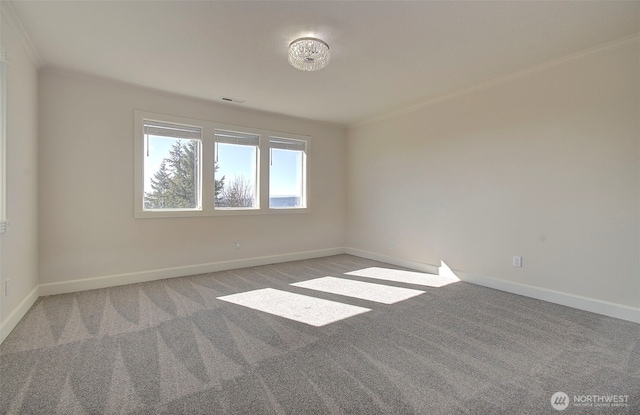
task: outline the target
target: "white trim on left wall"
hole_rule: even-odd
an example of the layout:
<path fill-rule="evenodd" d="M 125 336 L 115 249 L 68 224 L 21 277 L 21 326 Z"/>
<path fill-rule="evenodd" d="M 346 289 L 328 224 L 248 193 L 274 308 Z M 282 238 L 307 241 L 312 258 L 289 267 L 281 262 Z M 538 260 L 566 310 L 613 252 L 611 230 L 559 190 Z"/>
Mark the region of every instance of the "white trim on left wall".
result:
<path fill-rule="evenodd" d="M 22 23 L 18 17 L 11 2 L 7 1 L 2 1 L 2 6 L 0 9 L 0 15 L 5 18 L 6 22 L 17 37 L 22 47 L 32 61 L 39 70 L 43 65 L 43 61 Z"/>
<path fill-rule="evenodd" d="M 0 323 L 0 344 L 1 344 L 35 303 L 40 296 L 40 286 L 36 285 L 32 290 L 20 303 L 15 309 L 11 311 L 7 317 Z"/>

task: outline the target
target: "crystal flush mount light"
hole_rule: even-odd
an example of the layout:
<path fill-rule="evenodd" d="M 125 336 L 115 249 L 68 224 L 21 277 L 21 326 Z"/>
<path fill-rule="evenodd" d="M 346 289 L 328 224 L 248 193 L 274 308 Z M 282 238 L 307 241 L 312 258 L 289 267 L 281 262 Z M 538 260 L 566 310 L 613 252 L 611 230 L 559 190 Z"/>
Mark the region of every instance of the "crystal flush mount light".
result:
<path fill-rule="evenodd" d="M 288 60 L 291 65 L 296 68 L 303 71 L 317 71 L 327 66 L 330 60 L 329 45 L 320 39 L 309 37 L 305 37 L 294 40 L 289 46 Z"/>

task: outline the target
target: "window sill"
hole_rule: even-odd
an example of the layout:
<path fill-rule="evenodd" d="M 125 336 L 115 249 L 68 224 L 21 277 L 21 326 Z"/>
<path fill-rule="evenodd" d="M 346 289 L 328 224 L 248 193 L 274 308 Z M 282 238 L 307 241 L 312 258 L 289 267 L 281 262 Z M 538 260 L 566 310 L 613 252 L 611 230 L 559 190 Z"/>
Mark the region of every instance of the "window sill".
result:
<path fill-rule="evenodd" d="M 157 211 L 135 211 L 134 218 L 138 219 L 161 218 L 176 218 L 199 217 L 213 217 L 236 216 L 269 215 L 296 214 L 309 213 L 309 208 L 267 208 L 263 209 L 257 208 L 232 209 L 226 208 L 211 210 L 187 210 L 181 211 L 177 210 Z"/>

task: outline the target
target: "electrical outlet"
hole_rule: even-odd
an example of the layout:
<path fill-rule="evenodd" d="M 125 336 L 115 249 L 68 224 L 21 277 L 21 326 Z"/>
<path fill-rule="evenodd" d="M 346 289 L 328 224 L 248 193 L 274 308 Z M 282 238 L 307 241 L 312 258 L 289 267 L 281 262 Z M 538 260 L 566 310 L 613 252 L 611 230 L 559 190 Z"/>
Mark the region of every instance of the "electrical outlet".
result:
<path fill-rule="evenodd" d="M 390 238 L 390 243 L 389 241 L 390 247 L 394 248 L 396 244 L 396 242 L 395 238 Z"/>
<path fill-rule="evenodd" d="M 522 257 L 518 256 L 514 256 L 513 259 L 513 266 L 516 267 L 522 267 Z"/>
<path fill-rule="evenodd" d="M 4 296 L 8 296 L 9 292 L 9 279 L 6 279 L 4 282 Z"/>
<path fill-rule="evenodd" d="M 240 241 L 235 241 L 235 249 L 240 249 Z"/>

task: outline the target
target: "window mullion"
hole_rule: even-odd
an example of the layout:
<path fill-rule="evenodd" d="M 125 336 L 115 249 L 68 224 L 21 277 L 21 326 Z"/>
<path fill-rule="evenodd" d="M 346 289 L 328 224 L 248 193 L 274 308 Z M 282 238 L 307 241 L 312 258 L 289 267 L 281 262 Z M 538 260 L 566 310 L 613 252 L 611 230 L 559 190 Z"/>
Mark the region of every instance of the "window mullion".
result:
<path fill-rule="evenodd" d="M 270 151 L 266 151 L 269 146 L 269 137 L 262 135 L 260 138 L 260 145 L 259 143 L 260 151 L 259 173 L 260 193 L 260 210 L 268 210 L 269 206 L 269 194 L 270 196 L 269 183 Z"/>
<path fill-rule="evenodd" d="M 214 175 L 214 164 L 215 157 L 213 132 L 205 129 L 203 132 L 202 149 L 202 155 L 200 164 L 201 168 L 201 184 L 202 188 L 201 192 L 202 196 L 202 211 L 212 211 L 213 209 L 215 193 L 214 190 L 215 186 Z"/>

